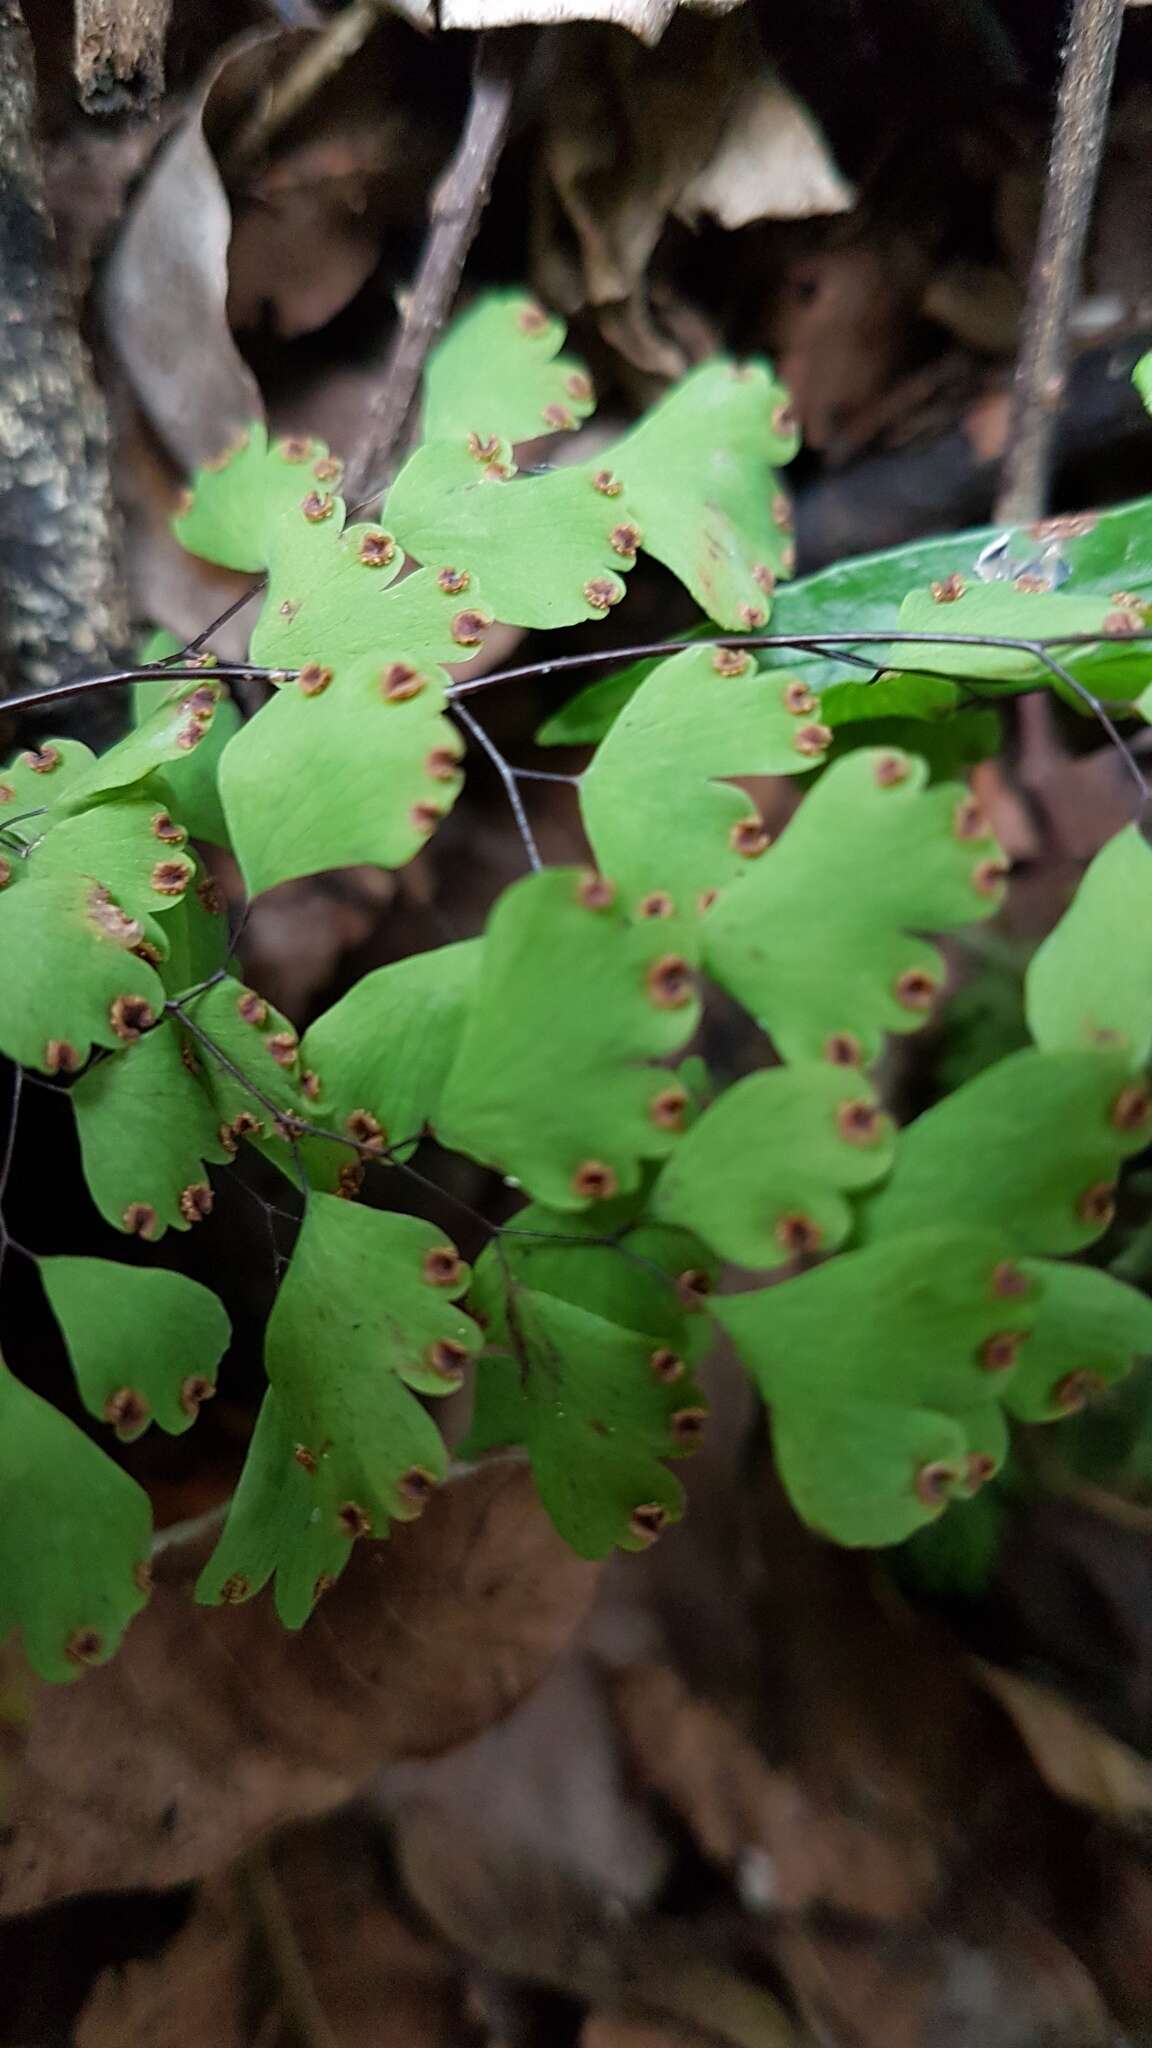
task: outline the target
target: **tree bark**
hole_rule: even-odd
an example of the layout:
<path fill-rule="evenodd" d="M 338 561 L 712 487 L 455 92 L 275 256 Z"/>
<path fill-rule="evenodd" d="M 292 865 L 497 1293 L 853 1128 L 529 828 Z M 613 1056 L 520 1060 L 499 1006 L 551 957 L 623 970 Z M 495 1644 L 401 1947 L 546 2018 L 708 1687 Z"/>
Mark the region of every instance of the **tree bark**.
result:
<path fill-rule="evenodd" d="M 47 206 L 37 125 L 37 94 L 31 41 L 16 0 L 0 0 L 0 561 L 0 739 L 8 745 L 14 736 L 3 716 L 2 696 L 67 680 L 89 668 L 106 668 L 126 652 L 127 622 L 117 567 L 116 527 L 109 470 L 107 417 L 58 267 L 54 232 Z M 81 716 L 86 737 L 106 736 L 114 729 L 115 703 L 106 697 L 69 719 L 69 731 Z"/>

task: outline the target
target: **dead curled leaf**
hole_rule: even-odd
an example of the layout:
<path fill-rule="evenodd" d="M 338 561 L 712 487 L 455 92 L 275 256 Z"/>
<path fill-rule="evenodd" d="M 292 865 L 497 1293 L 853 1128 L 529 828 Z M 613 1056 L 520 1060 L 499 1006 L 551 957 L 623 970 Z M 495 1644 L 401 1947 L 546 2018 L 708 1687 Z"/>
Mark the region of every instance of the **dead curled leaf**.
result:
<path fill-rule="evenodd" d="M 231 210 L 216 160 L 204 133 L 204 117 L 213 89 L 231 65 L 275 40 L 275 31 L 255 31 L 234 40 L 217 56 L 183 123 L 161 148 L 130 210 L 106 269 L 101 310 L 107 334 L 135 393 L 170 452 L 188 469 L 213 458 L 248 421 L 264 416 L 258 383 L 236 349 L 226 318 Z"/>
<path fill-rule="evenodd" d="M 193 1605 L 190 1590 L 207 1546 L 186 1544 L 160 1554 L 152 1602 L 132 1627 L 119 1657 L 71 1687 L 41 1689 L 26 1729 L 11 1732 L 4 1783 L 5 1829 L 0 1838 L 0 1914 L 21 1912 L 82 1891 L 177 1884 L 221 1867 L 266 1831 L 290 1819 L 325 1811 L 349 1797 L 382 1761 L 438 1755 L 499 1720 L 538 1680 L 591 1599 L 597 1572 L 564 1547 L 541 1510 L 527 1468 L 509 1458 L 463 1474 L 439 1492 L 420 1521 L 397 1526 L 387 1544 L 359 1545 L 342 1579 L 299 1635 L 285 1633 L 266 1597 L 243 1607 L 207 1609 Z"/>
<path fill-rule="evenodd" d="M 637 366 L 659 376 L 677 375 L 685 366 L 678 348 L 657 329 L 648 310 L 648 266 L 672 215 L 694 223 L 706 215 L 731 228 L 767 217 L 788 218 L 840 212 L 853 200 L 810 116 L 765 63 L 748 10 L 719 19 L 677 14 L 656 50 L 646 50 L 619 29 L 590 22 L 553 30 L 541 39 L 537 85 L 546 108 L 542 148 L 545 177 L 535 228 L 535 271 L 542 294 L 569 313 L 586 304 L 600 310 L 603 331 Z"/>

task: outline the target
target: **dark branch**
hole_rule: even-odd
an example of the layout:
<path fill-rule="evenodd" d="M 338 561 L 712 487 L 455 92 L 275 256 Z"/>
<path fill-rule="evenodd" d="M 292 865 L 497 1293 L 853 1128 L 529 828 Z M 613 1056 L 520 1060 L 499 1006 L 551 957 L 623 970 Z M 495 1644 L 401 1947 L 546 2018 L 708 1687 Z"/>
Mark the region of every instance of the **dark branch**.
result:
<path fill-rule="evenodd" d="M 1125 0 L 1074 0 L 1043 208 L 1031 274 L 1021 347 L 1016 370 L 1012 420 L 995 519 L 1005 525 L 1025 524 L 1041 517 L 1045 507 L 1057 415 L 1064 397 L 1068 363 L 1068 321 L 1079 282 L 1103 144 Z"/>
<path fill-rule="evenodd" d="M 433 195 L 429 231 L 416 280 L 383 372 L 365 447 L 350 466 L 347 494 L 364 493 L 351 508 L 353 514 L 373 502 L 391 479 L 409 416 L 415 403 L 427 358 L 452 308 L 466 259 L 484 210 L 509 126 L 514 92 L 507 40 L 482 35 L 478 41 L 471 100 L 464 131 L 453 159 Z"/>

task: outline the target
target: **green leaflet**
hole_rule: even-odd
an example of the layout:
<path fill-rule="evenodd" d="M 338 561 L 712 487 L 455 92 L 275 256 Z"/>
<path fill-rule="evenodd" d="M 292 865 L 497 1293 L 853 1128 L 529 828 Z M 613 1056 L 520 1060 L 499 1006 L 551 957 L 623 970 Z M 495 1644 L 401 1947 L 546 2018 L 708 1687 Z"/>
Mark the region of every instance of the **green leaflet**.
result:
<path fill-rule="evenodd" d="M 834 729 L 864 721 L 884 721 L 892 719 L 949 722 L 961 702 L 959 685 L 941 676 L 893 674 L 879 674 L 871 681 L 852 681 L 829 684 L 819 695 L 819 715 L 822 721 Z"/>
<path fill-rule="evenodd" d="M 233 846 L 249 892 L 253 896 L 286 880 L 360 863 L 396 868 L 413 859 L 455 800 L 463 781 L 457 765 L 463 746 L 456 728 L 443 717 L 447 677 L 431 662 L 390 652 L 386 659 L 363 657 L 336 671 L 285 685 L 231 740 L 220 761 L 220 788 Z"/>
<path fill-rule="evenodd" d="M 774 1442 L 781 1477 L 801 1516 L 842 1544 L 896 1543 L 940 1513 L 950 1498 L 972 1491 L 1002 1463 L 1007 1436 L 998 1400 L 1015 1371 L 1018 1345 L 1035 1320 L 1039 1288 L 1004 1257 L 1004 1240 L 991 1230 L 934 1227 L 844 1255 L 776 1288 L 716 1298 L 712 1307 L 772 1409 Z"/>
<path fill-rule="evenodd" d="M 238 571 L 257 572 L 269 564 L 272 535 L 281 517 L 307 503 L 311 514 L 319 521 L 329 516 L 343 466 L 330 456 L 324 444 L 306 437 L 282 437 L 270 446 L 264 424 L 254 421 L 220 457 L 197 473 L 190 501 L 172 523 L 177 539 L 192 553 Z"/>
<path fill-rule="evenodd" d="M 1152 411 L 1152 352 L 1147 352 L 1138 359 L 1132 373 L 1132 381 L 1140 396 L 1146 410 Z"/>
<path fill-rule="evenodd" d="M 169 1019 L 118 1057 L 97 1062 L 77 1082 L 69 1095 L 76 1117 L 86 1182 L 95 1204 L 109 1224 L 128 1233 L 155 1239 L 169 1226 L 184 1230 L 209 1215 L 213 1199 L 204 1162 L 225 1163 L 235 1147 L 219 1138 L 220 1118 L 207 1092 L 183 1060 L 179 1031 Z"/>
<path fill-rule="evenodd" d="M 339 1520 L 338 1472 L 327 1461 L 311 1474 L 295 1457 L 295 1439 L 284 1419 L 278 1397 L 270 1387 L 264 1397 L 238 1485 L 230 1503 L 223 1531 L 198 1581 L 195 1596 L 202 1605 L 235 1604 L 256 1594 L 275 1573 L 275 1606 L 282 1624 L 291 1630 L 304 1626 L 317 1600 L 341 1574 L 355 1541 Z"/>
<path fill-rule="evenodd" d="M 560 354 L 566 327 L 519 292 L 490 293 L 456 320 L 432 354 L 425 374 L 423 420 L 425 440 L 473 435 L 482 444 L 494 436 L 510 443 L 574 427 L 594 410 L 596 397 L 581 361 Z"/>
<path fill-rule="evenodd" d="M 65 1417 L 16 1379 L 0 1361 L 0 1493 L 5 1507 L 0 1519 L 0 1640 L 21 1628 L 25 1651 L 34 1668 L 47 1680 L 66 1681 L 113 1656 L 128 1621 L 146 1603 L 151 1524 L 148 1500 L 141 1488 Z"/>
<path fill-rule="evenodd" d="M 0 894 L 0 1049 L 22 1064 L 51 1073 L 76 1071 L 86 1062 L 92 1044 L 114 1048 L 133 1042 L 161 1013 L 165 991 L 153 967 L 131 950 L 146 940 L 156 944 L 160 927 L 127 916 L 96 883 L 66 874 L 39 880 L 32 876 Z"/>
<path fill-rule="evenodd" d="M 1024 979 L 1028 1025 L 1037 1044 L 1045 1049 L 1113 1043 L 1127 1050 L 1133 1067 L 1143 1066 L 1152 1052 L 1152 852 L 1135 823 L 1109 840 L 1087 869 L 1068 911 L 1036 951 Z"/>
<path fill-rule="evenodd" d="M 683 921 L 658 919 L 630 927 L 600 879 L 568 869 L 548 869 L 511 886 L 497 903 L 489 923 L 476 993 L 442 1098 L 436 1130 L 442 1142 L 515 1176 L 536 1198 L 558 1209 L 578 1209 L 638 1186 L 642 1160 L 664 1156 L 677 1139 L 663 1112 L 671 1079 L 649 1063 L 678 1050 L 693 1033 L 700 1013 L 692 981 L 694 934 Z"/>
<path fill-rule="evenodd" d="M 372 1211 L 325 1194 L 313 1194 L 267 1328 L 266 1366 L 277 1404 L 251 1487 L 266 1516 L 285 1521 L 289 1558 L 296 1561 L 282 1595 L 293 1626 L 303 1619 L 298 1564 L 303 1534 L 298 1515 L 319 1516 L 318 1534 L 328 1543 L 326 1571 L 338 1572 L 355 1537 L 385 1532 L 388 1518 L 412 1519 L 446 1471 L 446 1455 L 438 1430 L 414 1394 L 444 1395 L 460 1384 L 465 1363 L 480 1345 L 480 1332 L 453 1300 L 468 1285 L 468 1270 L 438 1229 L 416 1218 Z M 233 1527 L 201 1580 L 199 1598 L 248 1598 L 269 1575 L 269 1528 L 251 1512 L 251 1493 L 239 1512 L 250 1537 L 250 1555 L 237 1557 Z M 311 1493 L 286 1474 L 289 1458 L 304 1471 Z M 245 1583 L 242 1593 L 221 1583 L 238 1570 Z M 282 1468 L 278 1475 L 268 1456 L 278 1444 Z M 304 1551 L 310 1567 L 316 1555 L 310 1540 Z"/>
<path fill-rule="evenodd" d="M 230 976 L 194 997 L 186 1013 L 210 1043 L 183 1030 L 185 1054 L 211 1103 L 218 1134 L 227 1127 L 227 1137 L 220 1140 L 230 1150 L 244 1137 L 298 1184 L 298 1146 L 292 1145 L 293 1119 L 311 1120 L 311 1105 L 301 1086 L 302 1073 L 297 1033 L 287 1019 L 259 996 Z"/>
<path fill-rule="evenodd" d="M 80 879 L 102 886 L 130 918 L 141 920 L 167 915 L 178 905 L 195 874 L 195 863 L 187 848 L 187 831 L 173 819 L 159 795 L 141 789 L 50 822 L 50 826 L 28 856 L 24 872 L 38 882 L 47 878 Z"/>
<path fill-rule="evenodd" d="M 241 723 L 238 706 L 225 694 L 217 703 L 214 715 L 201 740 L 191 751 L 183 751 L 168 760 L 162 772 L 152 778 L 151 785 L 192 837 L 215 845 L 228 847 L 229 840 L 218 791 L 217 780 L 220 754 Z M 186 680 L 163 692 L 160 681 L 138 680 L 133 691 L 133 715 L 137 728 L 153 715 L 160 704 L 188 695 L 189 686 Z"/>
<path fill-rule="evenodd" d="M 837 562 L 811 576 L 781 586 L 775 594 L 771 622 L 772 634 L 841 634 L 846 648 L 859 632 L 882 633 L 896 625 L 898 609 L 909 590 L 958 578 L 974 582 L 977 557 L 997 535 L 997 529 L 985 527 Z M 1146 600 L 1152 592 L 1152 497 L 1101 512 L 1048 521 L 1014 536 L 1011 552 L 1023 565 L 1042 558 L 1047 548 L 1056 549 L 1071 573 L 1060 595 L 1110 597 L 1119 589 Z M 651 665 L 637 663 L 579 692 L 546 722 L 537 739 L 545 745 L 591 744 L 601 739 Z M 757 656 L 764 666 L 793 671 L 816 692 L 860 674 L 830 652 L 772 648 Z M 861 644 L 858 653 L 880 665 L 888 658 L 885 648 Z M 949 630 L 948 613 L 933 605 L 932 630 Z M 685 637 L 705 636 L 711 629 L 707 622 Z"/>
<path fill-rule="evenodd" d="M 1079 1250 L 1101 1234 L 1111 1219 L 1111 1198 L 1121 1161 L 1147 1144 L 1152 1127 L 1152 1103 L 1142 1087 L 1132 1084 L 1129 1061 L 1122 1053 L 1105 1051 L 1043 1051 L 1027 1049 L 1003 1059 L 933 1106 L 901 1132 L 892 1177 L 864 1206 L 863 1225 L 870 1238 L 898 1236 L 926 1220 L 999 1229 L 1015 1253 L 1067 1254 Z"/>
<path fill-rule="evenodd" d="M 402 557 L 393 536 L 378 527 L 316 528 L 301 520 L 284 520 L 276 534 L 267 595 L 251 641 L 252 659 L 272 666 L 303 669 L 312 664 L 341 672 L 350 664 L 375 656 L 381 669 L 396 661 L 410 661 L 415 665 L 467 659 L 480 645 L 492 618 L 473 579 L 426 569 L 395 579 Z"/>
<path fill-rule="evenodd" d="M 368 1155 L 416 1138 L 436 1116 L 443 1085 L 456 1051 L 481 960 L 481 942 L 468 941 L 412 956 L 365 975 L 307 1029 L 300 1049 L 301 1069 L 309 1075 L 309 1103 L 312 1121 L 362 1140 Z M 335 1191 L 351 1156 L 347 1149 L 312 1137 L 301 1140 L 301 1152 L 312 1186 Z"/>
<path fill-rule="evenodd" d="M 801 1063 L 748 1076 L 721 1095 L 686 1133 L 655 1184 L 651 1205 L 654 1215 L 698 1233 L 720 1257 L 749 1268 L 764 1268 L 843 1244 L 853 1227 L 853 1212 L 844 1194 L 870 1186 L 888 1170 L 894 1153 L 891 1121 L 881 1113 L 873 1089 L 856 1070 L 822 1063 Z"/>
<path fill-rule="evenodd" d="M 1033 639 L 1106 630 L 1132 631 L 1145 623 L 1137 607 L 1117 604 L 1113 597 L 1020 589 L 1015 583 L 997 583 L 969 587 L 951 601 L 942 603 L 929 591 L 913 590 L 901 606 L 899 621 L 901 631 Z M 963 677 L 986 688 L 1014 689 L 1051 686 L 1082 710 L 1079 698 L 1034 654 L 1022 649 L 931 643 L 894 644 L 882 658 L 888 667 Z M 1149 658 L 1145 641 L 1119 639 L 1110 643 L 1050 649 L 1050 653 L 1081 682 L 1106 699 L 1133 699 L 1148 681 Z"/>
<path fill-rule="evenodd" d="M 693 913 L 703 891 L 714 891 L 743 874 L 762 856 L 769 838 L 748 795 L 717 778 L 808 773 L 822 763 L 830 735 L 815 717 L 816 699 L 786 678 L 759 675 L 749 655 L 705 648 L 684 652 L 658 666 L 646 679 L 599 748 L 580 782 L 580 803 L 586 831 L 600 869 L 621 887 L 626 907 L 636 910 L 648 896 L 672 901 L 678 911 Z"/>
<path fill-rule="evenodd" d="M 662 1461 L 695 1449 L 705 1418 L 696 1387 L 684 1373 L 683 1362 L 646 1335 L 616 1326 L 605 1318 L 552 1295 L 517 1286 L 508 1318 L 515 1338 L 515 1356 L 485 1356 L 478 1365 L 475 1419 L 462 1456 L 510 1444 L 526 1444 L 541 1499 L 561 1535 L 581 1557 L 598 1558 L 617 1545 L 628 1550 L 645 1549 L 667 1523 L 680 1519 L 683 1489 Z"/>
<path fill-rule="evenodd" d="M 1005 1407 L 1021 1420 L 1035 1422 L 1054 1420 L 1077 1411 L 1086 1400 L 1127 1374 L 1138 1357 L 1152 1355 L 1152 1301 L 1132 1287 L 1095 1268 L 1025 1260 L 1023 1270 L 1043 1283 L 1039 1313 L 1005 1393 Z"/>
<path fill-rule="evenodd" d="M 516 478 L 509 475 L 509 464 L 479 461 L 462 439 L 429 441 L 410 457 L 389 492 L 386 513 L 408 553 L 446 577 L 483 588 L 485 601 L 504 622 L 537 628 L 552 628 L 603 615 L 626 594 L 621 574 L 633 566 L 641 532 L 623 498 L 607 497 L 596 482 L 601 473 L 590 465 Z"/>
<path fill-rule="evenodd" d="M 737 633 L 765 624 L 776 580 L 793 572 L 792 515 L 775 471 L 793 458 L 798 442 L 785 394 L 763 364 L 714 361 L 693 370 L 603 457 L 608 476 L 622 480 L 623 495 L 641 528 L 641 546 L 671 569 L 712 620 Z"/>
<path fill-rule="evenodd" d="M 716 1277 L 716 1262 L 697 1238 L 677 1226 L 646 1220 L 644 1194 L 601 1203 L 582 1213 L 559 1212 L 531 1203 L 517 1213 L 505 1236 L 485 1249 L 477 1263 L 469 1301 L 491 1344 L 506 1346 L 511 1339 L 506 1304 L 510 1285 L 566 1301 L 630 1332 L 640 1333 L 692 1365 L 698 1363 L 713 1339 L 704 1306 Z M 669 1384 L 681 1377 L 665 1364 Z"/>
<path fill-rule="evenodd" d="M 39 1260 L 39 1270 L 51 1307 L 64 1335 L 82 1399 L 89 1413 L 114 1427 L 121 1440 L 132 1441 L 154 1421 L 169 1434 L 181 1434 L 192 1425 L 203 1401 L 214 1393 L 217 1366 L 230 1338 L 230 1323 L 221 1303 L 211 1291 L 184 1275 L 159 1268 L 140 1268 L 89 1257 L 52 1257 Z"/>
<path fill-rule="evenodd" d="M 137 726 L 65 786 L 60 801 L 61 809 L 71 811 L 90 805 L 96 799 L 146 781 L 158 769 L 188 760 L 207 741 L 209 761 L 213 753 L 210 736 L 225 697 L 224 685 L 206 673 L 203 682 L 184 681 L 166 694 Z"/>
<path fill-rule="evenodd" d="M 884 1031 L 911 1031 L 921 1023 L 944 979 L 938 953 L 912 932 L 949 930 L 990 914 L 1001 898 L 999 852 L 963 787 L 944 783 L 927 789 L 925 764 L 896 750 L 860 749 L 831 766 L 809 793 L 780 840 L 740 881 L 725 888 L 702 924 L 706 970 L 756 1017 L 786 1059 L 826 1057 L 867 1062 L 879 1052 Z"/>
<path fill-rule="evenodd" d="M 39 748 L 23 750 L 0 770 L 0 829 L 5 829 L 8 820 L 55 805 L 68 795 L 73 787 L 83 780 L 96 759 L 90 749 L 78 741 L 67 739 L 45 741 Z M 35 836 L 30 829 L 21 827 L 21 837 Z"/>
<path fill-rule="evenodd" d="M 197 879 L 164 922 L 164 935 L 170 946 L 159 970 L 169 997 L 176 998 L 205 981 L 222 967 L 228 957 L 230 944 L 226 900 L 214 879 L 197 865 Z"/>

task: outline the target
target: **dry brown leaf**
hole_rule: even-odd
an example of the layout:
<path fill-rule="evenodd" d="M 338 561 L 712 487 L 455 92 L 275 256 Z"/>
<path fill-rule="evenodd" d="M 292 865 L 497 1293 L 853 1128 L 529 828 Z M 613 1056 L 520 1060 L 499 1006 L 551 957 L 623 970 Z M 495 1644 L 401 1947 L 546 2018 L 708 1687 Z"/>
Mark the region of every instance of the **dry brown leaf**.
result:
<path fill-rule="evenodd" d="M 275 32 L 255 31 L 234 40 L 215 60 L 183 123 L 163 147 L 138 194 L 108 264 L 102 298 L 102 314 L 111 343 L 147 415 L 171 454 L 188 469 L 214 457 L 247 422 L 264 415 L 257 382 L 236 349 L 226 318 L 231 210 L 216 161 L 204 133 L 204 119 L 211 92 L 230 66 L 277 40 Z"/>
<path fill-rule="evenodd" d="M 587 2020 L 580 2036 L 580 2048 L 711 2048 L 717 2037 L 705 2035 L 672 2022 L 638 2020 L 611 2013 L 598 2013 Z"/>
<path fill-rule="evenodd" d="M 645 50 L 619 29 L 591 24 L 554 30 L 540 42 L 537 83 L 544 105 L 542 156 L 544 176 L 534 228 L 537 278 L 545 295 L 569 312 L 587 304 L 599 310 L 604 337 L 634 365 L 664 379 L 682 372 L 688 359 L 652 318 L 647 270 L 672 215 L 694 222 L 706 214 L 731 227 L 753 220 L 839 211 L 851 198 L 810 118 L 765 65 L 748 13 L 704 21 L 681 12 L 656 50 Z"/>
<path fill-rule="evenodd" d="M 566 1549 L 540 1507 L 527 1468 L 510 1458 L 462 1475 L 439 1492 L 420 1521 L 396 1527 L 388 1543 L 360 1545 L 343 1577 L 299 1635 L 283 1631 L 266 1596 L 244 1607 L 195 1607 L 190 1590 L 206 1546 L 180 1545 L 159 1556 L 156 1593 L 113 1662 L 68 1688 L 42 1688 L 6 1785 L 6 1829 L 0 1845 L 0 1913 L 20 1912 L 83 1890 L 172 1885 L 220 1868 L 255 1839 L 286 1820 L 325 1811 L 350 1796 L 382 1761 L 440 1754 L 503 1717 L 541 1676 L 579 1618 L 595 1585 L 596 1570 Z"/>
<path fill-rule="evenodd" d="M 246 2025 L 248 1927 L 244 1904 L 234 1877 L 225 1877 L 202 1889 L 190 1919 L 158 1956 L 108 1969 L 97 1980 L 74 2030 L 74 2048 L 207 2048 L 245 2048 L 250 2038 Z"/>
<path fill-rule="evenodd" d="M 717 1706 L 693 1696 L 672 1668 L 639 1664 L 617 1674 L 612 1683 L 613 1700 L 631 1761 L 648 1790 L 666 1801 L 688 1825 L 705 1856 L 732 1872 L 752 1910 L 791 1913 L 819 1906 L 871 1919 L 904 1920 L 925 1911 L 940 1884 L 939 1848 L 927 1829 L 879 1810 L 865 1821 L 838 1811 L 830 1799 L 817 1800 L 792 1772 L 769 1768 L 755 1744 Z"/>
<path fill-rule="evenodd" d="M 1008 1714 L 1046 1785 L 1058 1796 L 1121 1823 L 1144 1823 L 1152 1812 L 1152 1763 L 1099 1727 L 1055 1691 L 996 1666 L 980 1663 L 975 1665 L 982 1683 Z"/>

